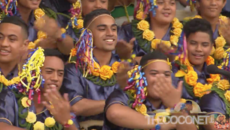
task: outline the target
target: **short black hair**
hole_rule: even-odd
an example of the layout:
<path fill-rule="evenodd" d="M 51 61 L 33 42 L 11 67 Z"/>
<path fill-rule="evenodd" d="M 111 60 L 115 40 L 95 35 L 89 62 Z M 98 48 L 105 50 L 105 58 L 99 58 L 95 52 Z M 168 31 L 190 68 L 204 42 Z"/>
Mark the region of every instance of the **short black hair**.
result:
<path fill-rule="evenodd" d="M 141 61 L 140 62 L 141 67 L 142 66 L 146 65 L 149 60 L 156 60 L 154 59 L 166 60 L 167 62 L 167 56 L 163 53 L 157 50 L 154 51 L 150 53 L 148 53 L 142 57 Z"/>
<path fill-rule="evenodd" d="M 186 104 L 191 104 L 192 106 L 192 101 L 186 101 Z"/>
<path fill-rule="evenodd" d="M 211 25 L 207 20 L 203 19 L 202 19 L 197 18 L 193 19 L 187 22 L 184 26 L 184 32 L 187 39 L 191 34 L 193 34 L 197 32 L 202 32 L 207 33 L 210 37 L 210 41 L 213 43 L 215 43 L 213 36 L 212 26 Z"/>
<path fill-rule="evenodd" d="M 86 15 L 85 14 L 84 21 L 84 28 L 86 28 L 91 21 L 96 17 L 100 15 L 105 14 L 111 15 L 109 11 L 105 9 L 99 9 L 95 10 Z"/>
<path fill-rule="evenodd" d="M 60 52 L 59 50 L 55 49 L 44 49 L 44 53 L 45 57 L 48 56 L 54 56 L 60 58 L 65 64 L 65 55 Z"/>
<path fill-rule="evenodd" d="M 29 32 L 28 31 L 28 27 L 26 23 L 19 17 L 15 16 L 5 16 L 1 22 L 0 24 L 4 23 L 8 23 L 20 26 L 25 33 L 26 38 L 28 38 Z"/>

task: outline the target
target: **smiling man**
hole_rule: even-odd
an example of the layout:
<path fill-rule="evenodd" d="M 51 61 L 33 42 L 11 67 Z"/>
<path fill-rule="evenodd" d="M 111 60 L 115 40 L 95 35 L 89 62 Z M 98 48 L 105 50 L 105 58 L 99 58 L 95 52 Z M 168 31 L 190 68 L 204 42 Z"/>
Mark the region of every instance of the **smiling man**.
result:
<path fill-rule="evenodd" d="M 15 90 L 17 93 L 17 95 L 10 90 L 5 89 L 0 95 L 0 125 L 1 129 L 8 130 L 26 130 L 24 129 L 32 130 L 30 129 L 42 130 L 46 129 L 47 130 L 55 129 L 56 130 L 78 130 L 78 125 L 75 119 L 70 116 L 74 116 L 74 114 L 71 114 L 70 104 L 69 103 L 67 93 L 62 97 L 58 91 L 61 87 L 63 79 L 64 73 L 64 68 L 65 62 L 62 54 L 58 50 L 48 49 L 44 51 L 45 57 L 44 65 L 41 69 L 41 74 L 45 81 L 44 87 L 40 86 L 35 90 L 40 90 L 42 91 L 36 92 L 32 95 L 32 99 L 30 101 L 30 97 L 26 91 L 24 94 L 20 94 L 20 91 Z M 31 83 L 28 89 L 33 90 L 33 86 Z M 25 99 L 27 105 L 23 104 L 23 99 Z M 39 53 L 32 53 L 38 55 L 34 56 L 37 58 Z M 35 50 L 40 52 L 40 49 Z M 39 80 L 34 82 L 39 83 Z M 53 121 L 55 123 L 49 123 Z M 39 102 L 41 99 L 42 103 Z"/>
<path fill-rule="evenodd" d="M 0 24 L 0 63 L 1 75 L 4 75 L 7 80 L 11 80 L 14 77 L 18 76 L 18 69 L 17 64 L 22 61 L 20 61 L 22 57 L 24 52 L 26 52 L 29 41 L 27 39 L 28 35 L 27 26 L 20 18 L 12 16 L 13 17 L 8 17 L 4 18 Z"/>
<path fill-rule="evenodd" d="M 206 68 L 208 64 L 207 62 L 213 46 L 214 41 L 212 36 L 213 32 L 211 28 L 211 24 L 207 21 L 203 19 L 193 19 L 185 24 L 184 29 L 187 41 L 187 48 L 184 49 L 187 50 L 187 56 L 185 57 L 189 58 L 183 63 L 184 62 L 180 62 L 190 70 L 194 70 L 193 72 L 197 74 L 197 80 L 196 77 L 190 82 L 186 80 L 186 83 L 189 84 L 194 85 L 194 89 L 197 82 L 199 86 L 199 84 L 208 85 L 207 79 L 210 78 L 210 74 L 207 73 Z M 187 86 L 189 86 L 184 83 L 184 87 L 182 95 L 182 98 L 189 99 L 194 101 L 198 103 L 199 101 L 199 97 L 197 97 L 197 95 L 193 93 L 193 88 L 191 92 Z M 177 64 L 177 62 L 176 61 L 173 65 L 172 71 L 173 71 L 176 75 L 179 69 L 180 71 L 182 66 L 181 66 Z M 174 85 L 177 85 L 179 81 L 183 81 L 185 79 L 183 74 L 182 76 L 174 75 L 178 78 L 173 79 Z M 213 63 L 214 65 L 214 60 Z"/>
<path fill-rule="evenodd" d="M 99 9 L 87 14 L 84 18 L 84 27 L 92 31 L 93 45 L 94 47 L 92 60 L 94 60 L 94 67 L 91 71 L 92 73 L 84 77 L 83 72 L 81 67 L 76 68 L 76 64 L 71 64 L 67 65 L 65 72 L 64 84 L 62 92 L 65 92 L 69 94 L 69 99 L 71 99 L 72 110 L 79 116 L 84 117 L 80 119 L 80 121 L 95 120 L 99 120 L 101 121 L 100 125 L 102 125 L 103 117 L 103 111 L 106 99 L 110 94 L 112 92 L 119 87 L 116 84 L 115 76 L 114 75 L 118 66 L 118 59 L 112 52 L 115 48 L 117 40 L 117 26 L 114 19 L 107 10 L 103 9 Z M 89 39 L 85 39 L 86 42 Z M 97 127 L 96 129 L 102 129 Z"/>

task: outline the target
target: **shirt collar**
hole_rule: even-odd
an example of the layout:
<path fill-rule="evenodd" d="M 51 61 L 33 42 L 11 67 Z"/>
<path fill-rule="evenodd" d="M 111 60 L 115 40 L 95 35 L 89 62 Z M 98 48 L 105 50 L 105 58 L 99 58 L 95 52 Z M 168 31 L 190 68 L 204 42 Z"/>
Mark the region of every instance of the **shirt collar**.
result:
<path fill-rule="evenodd" d="M 112 66 L 113 63 L 117 61 L 119 61 L 119 57 L 115 54 L 112 54 L 109 64 L 109 66 Z M 99 63 L 97 59 L 95 59 L 97 58 L 93 56 L 93 57 L 95 61 L 95 62 Z"/>
<path fill-rule="evenodd" d="M 155 108 L 152 104 L 148 99 L 146 99 L 145 104 L 148 110 L 149 112 L 149 110 L 152 111 L 159 109 L 165 109 L 165 106 L 162 104 L 161 103 L 159 108 Z"/>
<path fill-rule="evenodd" d="M 18 76 L 18 66 L 16 65 L 6 77 L 6 79 L 11 80 L 13 78 Z"/>
<path fill-rule="evenodd" d="M 201 72 L 199 71 L 194 67 L 193 67 L 195 72 L 197 73 L 198 77 L 205 76 L 207 78 L 211 77 L 210 76 L 209 72 L 208 74 L 206 67 L 207 69 L 207 66 L 206 61 L 204 64 Z"/>

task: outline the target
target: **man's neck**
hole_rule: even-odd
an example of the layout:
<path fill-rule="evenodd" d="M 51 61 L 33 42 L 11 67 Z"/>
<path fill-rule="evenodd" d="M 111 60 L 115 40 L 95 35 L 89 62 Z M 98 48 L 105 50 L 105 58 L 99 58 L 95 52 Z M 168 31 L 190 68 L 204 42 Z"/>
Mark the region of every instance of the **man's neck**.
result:
<path fill-rule="evenodd" d="M 94 58 L 95 57 L 98 61 L 100 66 L 107 65 L 108 65 L 110 61 L 112 56 L 112 52 L 108 51 L 102 51 L 95 48 L 93 51 Z"/>
<path fill-rule="evenodd" d="M 29 22 L 29 18 L 32 11 L 32 10 L 22 6 L 23 5 L 18 4 L 18 10 L 21 16 L 23 21 L 27 23 Z"/>
<path fill-rule="evenodd" d="M 6 77 L 17 65 L 17 63 L 15 62 L 13 63 L 0 63 L 0 67 L 2 74 Z"/>
<path fill-rule="evenodd" d="M 150 21 L 151 29 L 154 33 L 156 38 L 158 39 L 162 39 L 167 32 L 170 26 L 170 22 L 169 24 L 161 24 L 152 19 L 151 17 Z"/>
<path fill-rule="evenodd" d="M 40 95 L 41 99 L 40 100 L 39 98 L 40 102 L 39 104 L 38 101 L 39 96 L 36 92 L 36 94 L 34 94 L 33 101 L 35 107 L 36 113 L 40 113 L 42 110 L 43 112 L 44 106 L 42 103 L 42 101 L 46 101 L 44 97 L 42 91 L 41 93 L 41 97 Z"/>
<path fill-rule="evenodd" d="M 195 65 L 194 68 L 195 68 L 200 72 L 202 72 L 203 68 L 203 65 Z"/>
<path fill-rule="evenodd" d="M 203 16 L 201 17 L 206 20 L 211 24 L 213 32 L 215 32 L 216 28 L 219 23 L 219 17 L 214 18 L 210 18 Z"/>

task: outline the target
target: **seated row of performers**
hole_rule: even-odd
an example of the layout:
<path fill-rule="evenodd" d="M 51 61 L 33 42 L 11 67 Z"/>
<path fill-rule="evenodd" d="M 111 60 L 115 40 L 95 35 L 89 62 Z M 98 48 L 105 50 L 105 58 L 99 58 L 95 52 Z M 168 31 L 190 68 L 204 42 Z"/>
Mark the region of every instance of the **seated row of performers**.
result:
<path fill-rule="evenodd" d="M 85 16 L 84 27 L 89 30 L 84 30 L 77 47 L 71 51 L 71 56 L 77 65 L 73 64 L 67 65 L 64 72 L 65 76 L 61 93 L 68 93 L 71 105 L 72 105 L 71 111 L 76 114 L 79 122 L 92 119 L 101 120 L 105 119 L 103 115 L 104 107 L 106 108 L 106 118 L 105 127 L 114 128 L 106 123 L 108 121 L 114 125 L 126 128 L 133 128 L 134 126 L 122 125 L 122 122 L 116 121 L 120 115 L 112 107 L 115 102 L 124 104 L 128 103 L 123 99 L 114 100 L 105 107 L 106 99 L 110 100 L 109 95 L 117 89 L 123 88 L 127 84 L 117 84 L 117 82 L 126 78 L 120 78 L 128 75 L 126 74 L 121 75 L 116 80 L 115 76 L 118 72 L 119 58 L 112 53 L 115 49 L 117 41 L 117 27 L 113 18 L 107 10 L 100 9 L 92 12 Z M 214 81 L 222 82 L 217 75 L 211 75 L 206 72 L 206 66 L 214 64 L 214 60 L 209 56 L 212 51 L 214 41 L 212 36 L 213 34 L 212 28 L 210 23 L 201 19 L 193 19 L 186 24 L 184 28 L 184 32 L 187 39 L 187 44 L 182 56 L 176 58 L 176 62 L 172 66 L 175 77 L 169 82 L 171 75 L 170 68 L 166 70 L 167 66 L 163 67 L 166 57 L 160 57 L 161 53 L 156 51 L 155 53 L 144 56 L 142 66 L 146 67 L 143 71 L 145 71 L 148 84 L 154 82 L 153 86 L 156 94 L 148 94 L 151 96 L 156 95 L 158 103 L 148 98 L 151 111 L 155 108 L 160 108 L 162 102 L 168 108 L 172 108 L 180 99 L 170 97 L 176 97 L 181 89 L 176 90 L 171 95 L 162 92 L 162 90 L 157 90 L 159 84 L 166 83 L 165 87 L 169 87 L 171 93 L 172 91 L 171 82 L 175 82 L 173 86 L 181 86 L 177 84 L 179 80 L 184 80 L 182 92 L 182 98 L 191 99 L 199 103 L 199 98 L 205 100 L 201 105 L 203 110 L 208 112 L 215 111 L 215 112 L 228 113 L 225 100 L 229 99 L 226 93 L 226 99 L 222 99 L 214 93 L 207 94 L 202 92 L 209 89 Z M 1 82 L 8 86 L 17 80 L 17 73 L 18 69 L 16 66 L 19 62 L 20 57 L 26 52 L 28 44 L 27 38 L 28 34 L 26 25 L 16 17 L 8 17 L 0 23 L 1 44 L 1 48 L 0 66 L 2 73 L 8 79 Z M 26 108 L 30 106 L 27 100 L 22 103 L 25 99 L 17 104 L 10 104 L 5 100 L 7 96 L 1 95 L 5 96 L 1 98 L 2 106 L 7 108 L 1 108 L 1 121 L 0 126 L 5 127 L 18 126 L 24 128 L 28 127 L 33 128 L 42 124 L 35 125 L 34 115 L 29 112 L 12 114 L 12 112 L 6 112 L 9 110 L 16 112 L 17 105 L 21 105 Z M 29 107 L 32 111 L 36 111 L 38 120 L 40 120 L 38 116 L 45 113 L 43 109 L 45 105 L 55 120 L 67 129 L 75 129 L 75 125 L 71 126 L 70 115 L 68 113 L 66 118 L 59 118 L 59 114 L 67 108 L 62 108 L 60 104 L 66 103 L 66 98 L 61 101 L 60 95 L 45 94 L 41 90 L 41 93 L 45 95 L 40 97 L 42 101 L 49 101 L 49 103 L 44 102 L 43 105 L 34 103 L 35 108 Z M 42 73 L 52 74 L 51 78 L 55 77 L 50 84 L 48 79 L 44 74 L 45 83 L 44 88 L 46 85 L 51 89 L 59 84 L 59 77 L 62 81 L 62 69 L 47 67 Z M 179 127 L 176 129 L 187 127 L 193 128 L 195 126 L 175 126 L 160 126 L 163 128 L 168 128 Z M 144 129 L 155 128 L 155 126 L 136 126 L 134 128 Z M 93 50 L 93 54 L 84 55 L 85 50 L 92 50 L 92 45 L 94 46 Z M 223 82 L 224 87 L 219 88 L 227 90 L 229 86 L 227 82 Z M 87 57 L 87 66 L 82 59 L 82 55 Z M 50 115 L 44 115 L 40 122 L 45 122 L 45 118 Z M 211 123 L 206 129 L 213 129 Z M 16 103 L 17 99 L 13 98 L 11 102 Z M 86 44 L 85 49 L 78 46 Z M 183 56 L 189 58 L 183 61 Z M 47 90 L 47 93 L 51 92 L 56 93 L 51 90 Z M 20 118 L 11 117 L 13 114 Z M 51 118 L 48 122 L 54 122 Z M 154 66 L 152 71 L 150 66 Z M 57 63 L 51 63 L 56 66 Z M 33 98 L 36 99 L 36 93 Z M 18 109 L 23 110 L 19 106 Z M 160 66 L 159 71 L 157 68 Z M 14 96 L 8 96 L 11 98 Z M 147 105 L 147 99 L 145 104 Z M 138 124 L 136 122 L 131 123 Z M 52 106 L 49 105 L 51 102 Z M 111 98 L 113 98 L 112 93 Z M 54 108 L 59 110 L 54 110 Z M 71 112 L 66 110 L 66 112 Z"/>
<path fill-rule="evenodd" d="M 120 57 L 122 59 L 128 59 L 129 53 L 136 54 L 135 60 L 139 63 L 141 56 L 142 56 L 156 49 L 160 50 L 166 54 L 170 58 L 170 62 L 174 60 L 174 55 L 180 53 L 182 48 L 181 42 L 183 41 L 183 25 L 175 18 L 176 10 L 176 0 L 156 0 L 151 1 L 147 0 L 137 0 L 134 15 L 134 20 L 129 24 L 123 25 L 119 27 L 117 32 L 118 38 L 116 52 Z M 45 48 L 56 48 L 65 55 L 69 55 L 71 50 L 74 46 L 73 41 L 78 41 L 84 24 L 83 19 L 87 14 L 97 9 L 104 9 L 108 10 L 110 5 L 113 3 L 113 0 L 79 0 L 73 1 L 69 0 L 69 2 L 74 2 L 71 11 L 71 19 L 68 24 L 68 28 L 67 30 L 66 25 L 61 22 L 66 20 L 59 19 L 55 11 L 58 10 L 54 3 L 39 0 L 34 3 L 30 0 L 10 0 L 2 3 L 2 11 L 4 12 L 10 3 L 13 8 L 8 8 L 9 11 L 4 13 L 10 16 L 19 16 L 28 26 L 29 35 L 28 40 L 35 43 L 30 46 L 32 49 L 36 45 Z M 229 42 L 229 26 L 227 23 L 227 18 L 221 15 L 221 11 L 226 4 L 226 0 L 213 1 L 201 0 L 197 0 L 192 3 L 196 4 L 196 8 L 199 13 L 195 18 L 203 18 L 210 22 L 213 30 L 213 37 L 215 40 L 215 52 L 213 48 L 213 56 L 216 60 L 216 64 L 220 64 L 224 56 L 218 54 L 223 54 L 223 49 L 226 50 Z M 46 20 L 46 24 L 35 24 L 41 18 Z M 52 18 L 56 18 L 56 20 L 41 17 L 46 15 Z M 42 6 L 45 4 L 52 9 Z M 156 44 L 160 42 L 165 44 Z M 66 31 L 62 30 L 66 27 Z M 16 7 L 16 1 L 18 4 Z M 49 44 L 54 43 L 56 44 Z"/>

